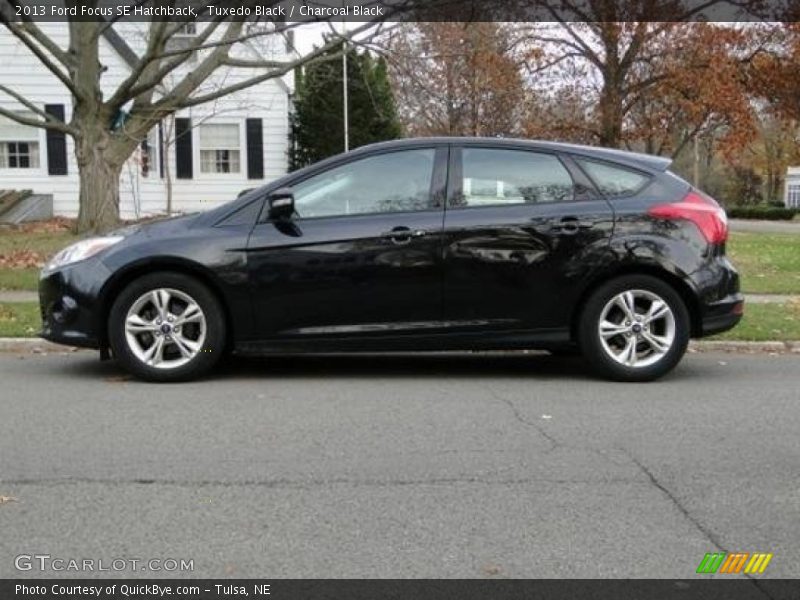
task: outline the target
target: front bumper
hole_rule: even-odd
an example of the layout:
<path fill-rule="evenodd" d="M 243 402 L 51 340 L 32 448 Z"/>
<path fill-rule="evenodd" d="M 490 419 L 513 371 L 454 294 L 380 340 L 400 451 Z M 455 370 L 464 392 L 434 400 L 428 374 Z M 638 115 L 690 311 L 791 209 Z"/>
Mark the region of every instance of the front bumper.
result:
<path fill-rule="evenodd" d="M 39 285 L 40 310 L 42 319 L 42 329 L 39 335 L 46 340 L 71 346 L 91 348 L 99 348 L 102 344 L 102 308 L 100 300 L 100 292 L 112 273 L 98 260 L 91 258 L 40 276 Z"/>

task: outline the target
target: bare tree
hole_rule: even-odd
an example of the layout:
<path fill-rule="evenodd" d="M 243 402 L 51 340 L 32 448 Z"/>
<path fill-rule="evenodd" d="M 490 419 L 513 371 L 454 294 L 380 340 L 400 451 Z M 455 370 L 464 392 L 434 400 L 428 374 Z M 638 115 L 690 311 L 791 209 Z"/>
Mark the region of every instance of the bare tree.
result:
<path fill-rule="evenodd" d="M 531 24 L 528 40 L 544 50 L 540 61 L 533 65 L 534 72 L 562 75 L 567 71 L 567 78 L 575 82 L 575 95 L 596 98 L 596 115 L 591 134 L 600 145 L 620 147 L 623 143 L 623 129 L 626 118 L 655 89 L 669 82 L 679 71 L 702 70 L 709 66 L 703 62 L 684 62 L 668 60 L 670 54 L 680 51 L 694 31 L 684 25 L 721 3 L 717 0 L 643 0 L 633 3 L 614 0 L 542 0 L 541 9 L 552 21 Z M 754 2 L 742 0 L 730 4 L 748 7 Z"/>
<path fill-rule="evenodd" d="M 395 30 L 387 43 L 387 57 L 398 103 L 399 113 L 407 131 L 417 135 L 513 135 L 519 133 L 520 113 L 524 92 L 521 76 L 521 65 L 524 59 L 514 48 L 514 25 L 488 22 L 422 22 L 414 24 L 406 24 Z"/>
<path fill-rule="evenodd" d="M 26 125 L 62 132 L 74 139 L 80 182 L 80 204 L 77 231 L 103 231 L 115 226 L 119 219 L 119 179 L 123 165 L 146 135 L 158 122 L 180 110 L 204 104 L 288 73 L 297 67 L 315 60 L 330 59 L 330 49 L 341 45 L 341 37 L 332 36 L 328 42 L 304 55 L 271 59 L 235 50 L 254 40 L 283 35 L 297 24 L 248 22 L 217 17 L 207 23 L 187 19 L 176 21 L 151 21 L 144 25 L 144 51 L 131 58 L 132 65 L 126 77 L 112 90 L 102 83 L 105 66 L 100 63 L 99 49 L 101 36 L 115 24 L 115 20 L 83 21 L 73 18 L 68 21 L 69 43 L 65 49 L 30 18 L 16 17 L 17 0 L 0 0 L 0 19 L 5 26 L 72 95 L 72 115 L 68 122 L 63 122 L 46 113 L 32 98 L 27 98 L 7 86 L 0 86 L 0 90 L 30 112 L 25 115 L 0 107 L 0 115 Z M 196 34 L 179 46 L 169 43 L 190 23 L 196 28 Z M 352 39 L 376 30 L 376 24 L 366 23 L 341 35 Z M 119 119 L 124 109 L 124 132 L 109 125 Z M 181 69 L 191 57 L 198 57 L 191 69 Z M 199 15 L 213 1 L 195 5 Z M 263 6 L 278 6 L 278 0 L 261 2 Z M 99 0 L 82 3 L 96 8 Z"/>

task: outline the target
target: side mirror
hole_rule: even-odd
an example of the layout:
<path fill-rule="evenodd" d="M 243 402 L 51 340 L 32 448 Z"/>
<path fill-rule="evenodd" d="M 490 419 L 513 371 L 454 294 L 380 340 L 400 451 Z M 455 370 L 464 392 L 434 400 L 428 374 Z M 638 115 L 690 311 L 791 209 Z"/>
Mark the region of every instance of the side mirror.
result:
<path fill-rule="evenodd" d="M 268 215 L 271 220 L 281 220 L 290 219 L 294 213 L 294 198 L 292 188 L 281 188 L 269 194 L 267 199 L 269 208 Z"/>

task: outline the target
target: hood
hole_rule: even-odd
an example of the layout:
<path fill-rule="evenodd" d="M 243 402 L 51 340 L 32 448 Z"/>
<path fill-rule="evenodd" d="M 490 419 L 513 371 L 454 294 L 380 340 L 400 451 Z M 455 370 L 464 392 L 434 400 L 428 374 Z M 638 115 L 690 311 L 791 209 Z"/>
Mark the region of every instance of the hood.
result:
<path fill-rule="evenodd" d="M 200 213 L 194 213 L 190 214 L 173 217 L 165 217 L 146 222 L 137 223 L 125 226 L 111 232 L 107 235 L 117 235 L 127 237 L 134 235 L 163 235 L 173 231 L 183 230 L 189 227 L 196 220 Z"/>

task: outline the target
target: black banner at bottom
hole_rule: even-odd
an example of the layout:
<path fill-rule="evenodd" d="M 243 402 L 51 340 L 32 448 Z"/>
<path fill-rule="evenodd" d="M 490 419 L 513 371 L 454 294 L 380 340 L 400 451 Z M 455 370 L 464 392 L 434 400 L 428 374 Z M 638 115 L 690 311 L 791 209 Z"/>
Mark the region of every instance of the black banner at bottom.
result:
<path fill-rule="evenodd" d="M 763 599 L 781 600 L 800 600 L 800 580 L 786 580 L 739 578 L 735 579 L 651 580 L 338 580 L 254 580 L 149 580 L 97 579 L 21 580 L 0 580 L 0 600 L 142 600 L 165 599 L 196 600 L 240 600 L 245 598 L 257 600 L 416 600 L 525 600 L 546 599 L 593 600 L 607 598 L 617 600 L 687 600 L 692 599 L 715 600 Z"/>

